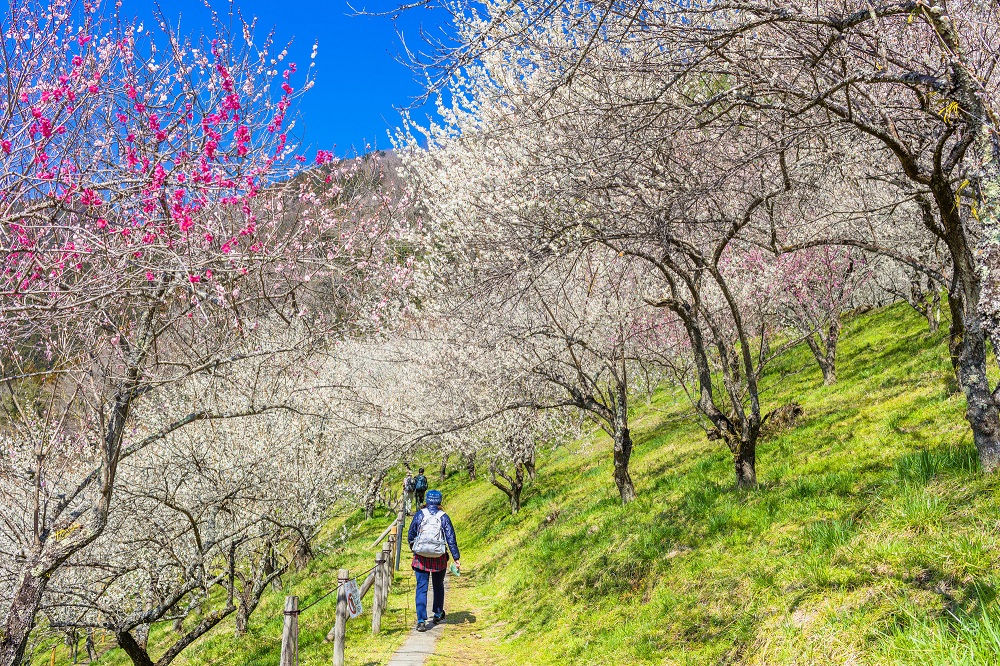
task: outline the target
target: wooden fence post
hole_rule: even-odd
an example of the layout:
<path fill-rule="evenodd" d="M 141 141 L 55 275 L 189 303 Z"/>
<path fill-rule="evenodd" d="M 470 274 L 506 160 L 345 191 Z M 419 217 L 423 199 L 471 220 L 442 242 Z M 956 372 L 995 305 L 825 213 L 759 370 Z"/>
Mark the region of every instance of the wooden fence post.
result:
<path fill-rule="evenodd" d="M 392 572 L 392 555 L 393 551 L 389 544 L 385 544 L 383 548 L 384 570 L 384 579 L 382 589 L 383 597 L 382 606 L 383 612 L 388 606 L 389 593 L 393 579 Z"/>
<path fill-rule="evenodd" d="M 334 632 L 334 653 L 333 662 L 334 666 L 344 666 L 345 660 L 345 650 L 346 624 L 348 613 L 348 608 L 346 584 L 349 579 L 349 570 L 341 568 L 338 572 L 338 585 L 336 613 Z"/>
<path fill-rule="evenodd" d="M 395 570 L 394 566 L 395 562 L 393 555 L 396 549 L 396 544 L 398 529 L 398 525 L 394 525 L 393 530 L 390 534 L 387 542 L 389 547 L 388 551 L 387 564 L 388 564 L 387 569 L 391 578 Z"/>
<path fill-rule="evenodd" d="M 397 540 L 395 558 L 395 564 L 396 570 L 399 570 L 401 562 L 401 545 L 405 537 L 404 538 L 406 523 L 406 513 L 405 508 L 398 512 L 397 520 L 399 525 L 399 539 Z"/>
<path fill-rule="evenodd" d="M 376 553 L 374 571 L 375 575 L 373 587 L 372 606 L 372 635 L 379 634 L 381 626 L 382 604 L 382 588 L 385 583 L 384 566 L 384 546 L 382 551 Z"/>
<path fill-rule="evenodd" d="M 280 666 L 296 666 L 298 646 L 298 600 L 297 596 L 287 596 L 284 608 L 284 619 L 280 658 Z"/>

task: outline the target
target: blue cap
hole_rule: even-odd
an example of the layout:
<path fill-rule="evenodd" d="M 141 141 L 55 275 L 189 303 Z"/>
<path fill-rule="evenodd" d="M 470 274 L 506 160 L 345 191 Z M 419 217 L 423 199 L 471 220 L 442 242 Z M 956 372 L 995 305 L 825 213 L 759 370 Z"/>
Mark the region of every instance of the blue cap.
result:
<path fill-rule="evenodd" d="M 442 498 L 442 493 L 437 490 L 429 490 L 425 496 L 426 503 L 429 505 L 440 505 Z"/>

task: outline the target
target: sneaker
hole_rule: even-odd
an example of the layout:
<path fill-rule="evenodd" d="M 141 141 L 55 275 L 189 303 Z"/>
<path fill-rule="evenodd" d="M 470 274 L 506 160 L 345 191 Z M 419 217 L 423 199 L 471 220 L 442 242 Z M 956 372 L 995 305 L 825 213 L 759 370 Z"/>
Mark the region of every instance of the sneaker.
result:
<path fill-rule="evenodd" d="M 416 626 L 416 630 L 419 632 L 426 632 L 428 629 L 427 624 L 424 622 L 418 622 Z"/>
<path fill-rule="evenodd" d="M 446 615 L 447 614 L 443 611 L 439 614 L 435 613 L 433 618 L 435 623 L 441 622 L 445 619 Z"/>

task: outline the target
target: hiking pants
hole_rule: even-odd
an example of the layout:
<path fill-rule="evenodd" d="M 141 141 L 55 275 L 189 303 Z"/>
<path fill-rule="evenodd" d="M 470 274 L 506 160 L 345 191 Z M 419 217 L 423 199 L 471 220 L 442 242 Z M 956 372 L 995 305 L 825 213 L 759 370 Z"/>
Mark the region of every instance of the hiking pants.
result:
<path fill-rule="evenodd" d="M 429 572 L 415 569 L 416 583 L 415 603 L 418 623 L 427 621 L 427 595 L 429 582 L 433 582 L 433 614 L 438 617 L 444 610 L 444 581 L 446 571 Z"/>
<path fill-rule="evenodd" d="M 424 503 L 424 498 L 426 491 L 426 489 L 422 490 L 415 490 L 416 502 L 418 508 Z"/>

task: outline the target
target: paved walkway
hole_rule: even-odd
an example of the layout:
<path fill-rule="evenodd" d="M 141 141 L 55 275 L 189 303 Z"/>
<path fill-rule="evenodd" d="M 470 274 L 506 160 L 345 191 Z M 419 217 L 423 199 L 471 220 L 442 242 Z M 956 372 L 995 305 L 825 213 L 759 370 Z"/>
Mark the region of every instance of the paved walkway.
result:
<path fill-rule="evenodd" d="M 433 655 L 438 640 L 444 629 L 445 623 L 439 623 L 432 629 L 425 632 L 417 632 L 414 628 L 404 643 L 389 661 L 387 666 L 423 666 L 429 656 Z M 433 586 L 429 586 L 428 595 L 428 609 L 433 608 Z M 447 590 L 448 576 L 445 580 Z"/>

